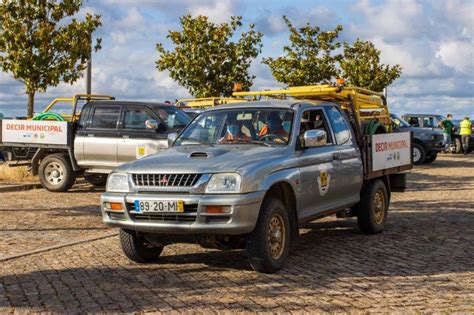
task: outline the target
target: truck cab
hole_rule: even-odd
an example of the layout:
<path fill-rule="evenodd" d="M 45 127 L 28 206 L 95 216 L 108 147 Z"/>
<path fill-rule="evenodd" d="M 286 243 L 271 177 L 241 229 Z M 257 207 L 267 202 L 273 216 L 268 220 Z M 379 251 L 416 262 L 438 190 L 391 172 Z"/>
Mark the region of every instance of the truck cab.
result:
<path fill-rule="evenodd" d="M 74 139 L 74 157 L 80 167 L 87 168 L 90 173 L 108 173 L 116 166 L 163 150 L 168 147 L 167 134 L 177 132 L 186 126 L 189 121 L 189 117 L 172 105 L 155 103 L 110 101 L 95 101 L 84 106 L 77 127 Z"/>

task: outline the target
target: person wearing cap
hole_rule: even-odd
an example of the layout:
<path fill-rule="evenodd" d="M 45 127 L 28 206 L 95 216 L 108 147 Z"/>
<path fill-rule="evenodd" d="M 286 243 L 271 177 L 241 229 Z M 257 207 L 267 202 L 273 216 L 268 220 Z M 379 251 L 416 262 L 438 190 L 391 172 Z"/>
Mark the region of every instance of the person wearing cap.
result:
<path fill-rule="evenodd" d="M 459 133 L 461 136 L 463 149 L 464 155 L 468 154 L 469 147 L 470 137 L 472 133 L 472 124 L 469 119 L 469 117 L 465 117 L 460 123 L 460 133 Z"/>

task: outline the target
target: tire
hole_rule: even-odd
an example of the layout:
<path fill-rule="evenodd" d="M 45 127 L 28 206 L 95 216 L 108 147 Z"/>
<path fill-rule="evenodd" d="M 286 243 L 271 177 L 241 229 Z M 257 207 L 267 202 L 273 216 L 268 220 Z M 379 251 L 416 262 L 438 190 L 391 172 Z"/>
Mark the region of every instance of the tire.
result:
<path fill-rule="evenodd" d="M 438 153 L 436 152 L 434 152 L 432 153 L 426 157 L 424 163 L 427 164 L 434 162 L 436 160 Z"/>
<path fill-rule="evenodd" d="M 366 234 L 376 234 L 383 231 L 386 223 L 389 204 L 389 199 L 387 189 L 383 181 L 379 179 L 366 183 L 361 192 L 361 201 L 351 209 L 356 213 L 359 227 L 362 232 Z"/>
<path fill-rule="evenodd" d="M 463 149 L 462 148 L 462 142 L 460 138 L 456 138 L 454 139 L 455 147 L 455 151 L 453 151 L 457 154 L 458 154 L 462 153 Z"/>
<path fill-rule="evenodd" d="M 254 230 L 247 238 L 246 250 L 251 267 L 256 271 L 264 273 L 274 273 L 283 268 L 288 256 L 290 244 L 290 225 L 288 213 L 282 201 L 274 197 L 267 197 L 263 202 L 258 220 Z"/>
<path fill-rule="evenodd" d="M 84 179 L 89 183 L 95 186 L 100 187 L 104 187 L 106 184 L 108 175 L 106 174 L 90 173 L 84 175 Z"/>
<path fill-rule="evenodd" d="M 122 229 L 120 229 L 120 234 L 119 234 L 122 250 L 126 257 L 135 262 L 140 263 L 148 263 L 156 261 L 162 252 L 164 246 L 154 246 L 145 239 L 144 236 L 134 231 Z"/>
<path fill-rule="evenodd" d="M 414 143 L 413 146 L 413 164 L 415 165 L 419 165 L 423 164 L 426 158 L 426 152 L 423 146 L 417 143 Z"/>
<path fill-rule="evenodd" d="M 40 163 L 38 171 L 40 181 L 42 186 L 49 191 L 54 192 L 66 192 L 71 188 L 75 181 L 76 177 L 76 173 L 74 172 L 68 155 L 62 154 L 52 154 L 45 157 Z"/>

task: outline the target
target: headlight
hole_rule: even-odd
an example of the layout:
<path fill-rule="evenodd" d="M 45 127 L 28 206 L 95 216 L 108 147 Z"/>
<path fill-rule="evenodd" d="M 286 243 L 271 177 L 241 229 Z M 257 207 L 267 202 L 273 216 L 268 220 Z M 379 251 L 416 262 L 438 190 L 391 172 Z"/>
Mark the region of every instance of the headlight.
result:
<path fill-rule="evenodd" d="M 128 175 L 123 173 L 113 173 L 108 176 L 108 178 L 106 187 L 106 191 L 111 192 L 129 192 L 129 188 Z"/>
<path fill-rule="evenodd" d="M 234 173 L 224 173 L 220 174 L 213 174 L 206 188 L 206 193 L 236 193 L 240 192 L 241 184 L 241 175 Z"/>

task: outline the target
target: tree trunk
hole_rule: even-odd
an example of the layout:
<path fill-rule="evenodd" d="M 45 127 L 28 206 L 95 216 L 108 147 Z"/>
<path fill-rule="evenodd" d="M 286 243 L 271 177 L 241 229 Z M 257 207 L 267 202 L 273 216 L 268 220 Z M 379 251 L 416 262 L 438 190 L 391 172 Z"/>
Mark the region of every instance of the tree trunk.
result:
<path fill-rule="evenodd" d="M 33 91 L 31 92 L 27 92 L 28 96 L 28 101 L 27 114 L 27 118 L 30 119 L 33 117 L 34 111 L 34 102 L 35 92 Z"/>

